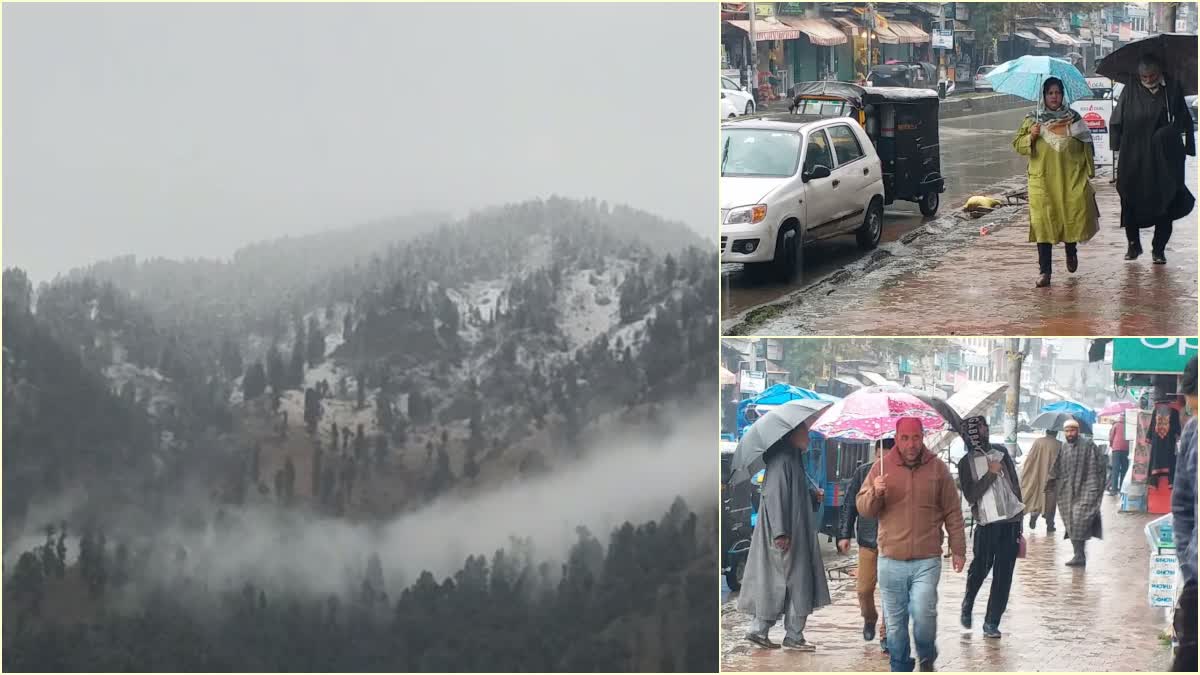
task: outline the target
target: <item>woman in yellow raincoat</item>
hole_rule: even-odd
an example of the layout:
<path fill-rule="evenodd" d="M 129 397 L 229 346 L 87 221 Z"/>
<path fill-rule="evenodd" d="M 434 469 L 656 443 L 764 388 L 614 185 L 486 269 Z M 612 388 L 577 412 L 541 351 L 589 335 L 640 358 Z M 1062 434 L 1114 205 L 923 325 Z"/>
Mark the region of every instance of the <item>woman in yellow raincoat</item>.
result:
<path fill-rule="evenodd" d="M 1077 244 L 1091 239 L 1097 233 L 1099 214 L 1094 191 L 1089 181 L 1095 174 L 1092 140 L 1089 130 L 1079 114 L 1065 105 L 1062 82 L 1056 78 L 1048 78 L 1042 86 L 1042 103 L 1036 112 L 1025 119 L 1012 144 L 1018 153 L 1029 157 L 1028 177 L 1029 217 L 1029 241 L 1037 243 L 1040 275 L 1036 283 L 1037 288 L 1050 285 L 1052 250 L 1055 243 L 1065 243 L 1068 272 L 1075 272 L 1078 266 Z"/>

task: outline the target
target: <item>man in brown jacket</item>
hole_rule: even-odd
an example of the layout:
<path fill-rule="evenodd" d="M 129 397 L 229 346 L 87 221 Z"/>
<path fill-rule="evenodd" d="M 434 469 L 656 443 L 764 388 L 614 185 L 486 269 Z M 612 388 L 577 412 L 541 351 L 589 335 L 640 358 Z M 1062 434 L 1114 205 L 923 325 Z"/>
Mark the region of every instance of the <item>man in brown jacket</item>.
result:
<path fill-rule="evenodd" d="M 918 663 L 921 671 L 933 671 L 936 658 L 937 585 L 941 574 L 943 527 L 949 539 L 954 571 L 961 573 L 965 565 L 965 533 L 959 493 L 948 467 L 924 446 L 924 428 L 919 418 L 902 418 L 897 424 L 895 448 L 883 457 L 868 474 L 855 501 L 861 515 L 878 518 L 878 577 L 886 614 L 887 636 L 891 667 L 893 672 L 911 672 Z M 918 660 L 912 660 L 909 636 L 910 605 Z"/>

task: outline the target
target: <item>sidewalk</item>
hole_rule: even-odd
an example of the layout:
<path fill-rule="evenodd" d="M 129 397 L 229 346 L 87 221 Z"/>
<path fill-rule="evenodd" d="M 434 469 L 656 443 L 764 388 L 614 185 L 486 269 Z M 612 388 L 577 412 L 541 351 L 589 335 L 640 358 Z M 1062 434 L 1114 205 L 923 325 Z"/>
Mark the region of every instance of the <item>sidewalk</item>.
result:
<path fill-rule="evenodd" d="M 948 558 L 943 560 L 938 607 L 938 670 L 969 672 L 1034 672 L 1165 671 L 1170 664 L 1170 646 L 1159 642 L 1159 633 L 1170 629 L 1165 611 L 1147 606 L 1149 552 L 1141 529 L 1157 515 L 1117 513 L 1118 498 L 1106 496 L 1102 509 L 1105 538 L 1088 543 L 1088 565 L 1083 571 L 1063 565 L 1072 554 L 1070 542 L 1062 540 L 1062 526 L 1054 537 L 1048 536 L 1041 521 L 1037 530 L 1024 529 L 1028 544 L 1027 559 L 1017 561 L 1008 608 L 1001 623 L 1002 640 L 985 640 L 979 631 L 990 588 L 990 578 L 976 600 L 974 630 L 966 634 L 958 623 L 959 609 L 966 582 L 966 573 L 954 573 Z M 869 672 L 888 671 L 888 662 L 876 642 L 865 643 L 861 637 L 862 623 L 855 596 L 853 580 L 830 585 L 834 603 L 810 615 L 805 637 L 819 647 L 813 653 L 762 649 L 742 639 L 749 622 L 729 601 L 722 606 L 721 671 Z M 782 640 L 782 624 L 772 630 L 772 639 Z"/>
<path fill-rule="evenodd" d="M 1028 206 L 1005 207 L 985 219 L 963 221 L 953 227 L 974 230 L 991 222 L 995 228 L 986 237 L 971 233 L 965 243 L 941 251 L 935 244 L 896 252 L 888 265 L 900 265 L 904 271 L 870 270 L 801 300 L 752 328 L 758 335 L 1194 335 L 1197 327 L 1197 212 L 1177 222 L 1167 250 L 1167 265 L 1152 265 L 1150 258 L 1151 229 L 1141 231 L 1145 254 L 1135 262 L 1123 261 L 1126 245 L 1124 231 L 1118 227 L 1120 207 L 1115 186 L 1102 176 L 1093 181 L 1101 214 L 1100 231 L 1092 241 L 1079 245 L 1079 272 L 1067 273 L 1063 246 L 1055 247 L 1052 285 L 1048 288 L 1034 288 L 1038 272 L 1036 249 L 1027 239 Z M 1187 158 L 1188 185 L 1196 185 L 1196 158 Z"/>

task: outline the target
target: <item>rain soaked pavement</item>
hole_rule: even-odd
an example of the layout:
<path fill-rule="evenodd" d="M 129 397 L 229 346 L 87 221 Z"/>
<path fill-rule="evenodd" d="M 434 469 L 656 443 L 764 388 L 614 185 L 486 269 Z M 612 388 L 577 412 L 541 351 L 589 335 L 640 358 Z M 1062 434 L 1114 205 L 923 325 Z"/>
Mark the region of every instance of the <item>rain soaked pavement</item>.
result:
<path fill-rule="evenodd" d="M 1152 265 L 1149 256 L 1150 230 L 1141 232 L 1146 255 L 1131 263 L 1123 260 L 1126 245 L 1123 231 L 1118 227 L 1119 197 L 1106 175 L 1093 180 L 1101 213 L 1100 231 L 1092 241 L 1080 245 L 1080 266 L 1077 274 L 1066 273 L 1063 247 L 1055 247 L 1053 285 L 1043 289 L 1033 287 L 1037 275 L 1036 250 L 1027 240 L 1027 207 L 1006 207 L 980 220 L 941 219 L 930 227 L 936 231 L 884 248 L 848 269 L 825 277 L 780 303 L 739 316 L 722 316 L 726 334 L 801 335 L 881 334 L 886 335 L 1145 335 L 1194 334 L 1197 323 L 1197 212 L 1177 222 L 1167 250 L 1168 265 Z M 1196 185 L 1196 158 L 1187 158 L 1187 184 Z M 980 226 L 988 224 L 993 228 L 988 236 L 980 236 Z"/>
<path fill-rule="evenodd" d="M 959 607 L 965 589 L 966 573 L 954 573 L 948 558 L 943 559 L 938 608 L 937 670 L 985 672 L 1055 671 L 1076 672 L 1123 671 L 1166 671 L 1170 665 L 1170 645 L 1159 641 L 1159 635 L 1169 632 L 1169 617 L 1164 610 L 1151 608 L 1146 601 L 1149 554 L 1142 528 L 1157 515 L 1117 513 L 1118 498 L 1106 496 L 1103 508 L 1105 539 L 1089 541 L 1087 569 L 1068 568 L 1064 564 L 1071 556 L 1071 543 L 1062 539 L 1062 524 L 1053 539 L 1046 534 L 1043 521 L 1034 532 L 1026 528 L 1027 558 L 1017 562 L 1008 608 L 1001 623 L 1002 640 L 985 640 L 981 634 L 982 616 L 990 589 L 990 577 L 975 602 L 974 630 L 966 633 L 958 623 Z M 875 642 L 865 643 L 852 579 L 830 583 L 833 604 L 810 616 L 804 637 L 818 646 L 816 652 L 804 653 L 787 650 L 764 650 L 742 639 L 749 619 L 735 610 L 735 595 L 722 605 L 721 671 L 888 671 L 888 661 Z M 772 630 L 772 640 L 782 641 L 782 622 Z M 832 563 L 826 549 L 826 564 Z"/>
<path fill-rule="evenodd" d="M 938 216 L 962 206 L 966 198 L 997 182 L 1023 172 L 1026 161 L 1012 150 L 1011 140 L 1027 110 L 1020 109 L 971 116 L 942 121 L 940 129 L 940 137 L 943 171 L 946 178 L 946 192 L 942 194 Z M 723 265 L 722 316 L 729 316 L 776 299 L 870 254 L 858 248 L 852 235 L 812 243 L 805 246 L 801 270 L 793 284 L 785 284 L 748 278 L 740 264 Z M 915 203 L 897 201 L 886 209 L 882 243 L 893 242 L 932 219 L 922 215 Z"/>

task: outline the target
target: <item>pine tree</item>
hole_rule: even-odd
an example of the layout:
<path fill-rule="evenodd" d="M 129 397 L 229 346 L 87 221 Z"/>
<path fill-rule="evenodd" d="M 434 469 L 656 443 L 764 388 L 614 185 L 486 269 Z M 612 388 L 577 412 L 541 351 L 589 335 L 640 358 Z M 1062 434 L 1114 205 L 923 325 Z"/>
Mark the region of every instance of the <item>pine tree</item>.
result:
<path fill-rule="evenodd" d="M 315 316 L 309 319 L 307 341 L 307 360 L 310 366 L 314 366 L 323 362 L 325 355 L 325 338 L 323 333 Z"/>
<path fill-rule="evenodd" d="M 331 433 L 332 437 L 332 450 L 336 453 L 340 450 L 339 443 L 340 443 L 339 430 L 338 426 L 335 421 L 332 425 Z"/>
<path fill-rule="evenodd" d="M 321 407 L 320 400 L 315 389 L 310 387 L 305 390 L 305 395 L 304 418 L 307 430 L 311 435 L 316 432 L 318 421 L 321 415 Z"/>
<path fill-rule="evenodd" d="M 267 380 L 273 391 L 279 393 L 283 391 L 286 385 L 287 375 L 282 358 L 278 349 L 273 343 L 268 351 L 266 369 Z"/>
<path fill-rule="evenodd" d="M 385 435 L 391 433 L 395 420 L 395 416 L 390 399 L 385 395 L 382 390 L 376 397 L 376 417 L 378 425 Z"/>
<path fill-rule="evenodd" d="M 365 407 L 366 395 L 366 384 L 365 382 L 366 376 L 365 372 L 360 370 L 357 376 L 357 400 L 356 407 L 361 410 Z"/>
<path fill-rule="evenodd" d="M 366 459 L 366 453 L 367 447 L 363 424 L 358 424 L 354 440 L 354 448 L 355 458 L 360 462 L 364 462 Z"/>
<path fill-rule="evenodd" d="M 261 362 L 256 362 L 247 369 L 243 382 L 243 394 L 245 401 L 254 400 L 261 396 L 265 391 L 267 380 L 264 368 Z"/>
<path fill-rule="evenodd" d="M 389 450 L 387 434 L 380 434 L 376 436 L 376 464 L 381 467 L 385 465 Z"/>
<path fill-rule="evenodd" d="M 221 355 L 221 364 L 227 378 L 233 379 L 239 376 L 243 370 L 243 360 L 237 345 L 231 338 L 227 338 L 222 342 Z"/>

